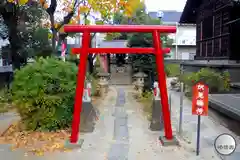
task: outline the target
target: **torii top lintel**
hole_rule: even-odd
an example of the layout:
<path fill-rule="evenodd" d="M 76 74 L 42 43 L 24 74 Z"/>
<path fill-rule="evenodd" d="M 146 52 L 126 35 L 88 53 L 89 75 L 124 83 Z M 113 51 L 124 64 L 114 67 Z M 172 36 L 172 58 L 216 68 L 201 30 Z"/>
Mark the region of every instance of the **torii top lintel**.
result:
<path fill-rule="evenodd" d="M 64 27 L 64 31 L 69 33 L 70 31 L 71 33 L 82 32 L 86 31 L 93 32 L 99 32 L 103 33 L 110 32 L 139 32 L 150 33 L 154 31 L 157 31 L 163 33 L 175 33 L 176 31 L 176 27 L 174 26 L 170 26 L 152 25 L 65 25 Z"/>

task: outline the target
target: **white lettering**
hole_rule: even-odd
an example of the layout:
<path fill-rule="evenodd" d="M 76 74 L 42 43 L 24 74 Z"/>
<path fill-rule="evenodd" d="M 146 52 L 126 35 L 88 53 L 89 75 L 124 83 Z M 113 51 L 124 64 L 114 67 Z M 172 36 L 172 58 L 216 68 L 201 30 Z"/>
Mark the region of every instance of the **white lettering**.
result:
<path fill-rule="evenodd" d="M 203 100 L 200 99 L 196 101 L 197 108 L 198 107 L 203 107 L 204 105 L 204 104 Z"/>
<path fill-rule="evenodd" d="M 200 84 L 198 84 L 197 87 L 198 91 L 203 92 L 204 90 L 204 85 Z"/>
<path fill-rule="evenodd" d="M 204 99 L 204 97 L 203 92 L 198 92 L 197 100 L 198 99 Z"/>
<path fill-rule="evenodd" d="M 196 112 L 199 116 L 200 115 L 203 113 L 203 108 L 197 108 Z"/>

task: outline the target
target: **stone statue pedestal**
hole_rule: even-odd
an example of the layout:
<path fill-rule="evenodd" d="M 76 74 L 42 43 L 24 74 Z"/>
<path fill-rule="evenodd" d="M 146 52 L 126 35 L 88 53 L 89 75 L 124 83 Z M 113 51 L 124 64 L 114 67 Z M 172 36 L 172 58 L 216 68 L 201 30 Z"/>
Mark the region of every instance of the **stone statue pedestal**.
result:
<path fill-rule="evenodd" d="M 96 107 L 95 109 L 91 102 L 83 102 L 82 106 L 81 117 L 80 131 L 83 132 L 93 132 L 94 130 L 97 117 L 98 117 Z"/>
<path fill-rule="evenodd" d="M 100 79 L 98 84 L 100 88 L 100 95 L 102 96 L 106 93 L 108 92 L 109 83 L 109 79 L 110 75 L 109 73 L 102 73 L 104 72 L 98 74 L 98 75 Z"/>
<path fill-rule="evenodd" d="M 162 115 L 162 111 L 161 100 L 153 100 L 152 107 L 152 114 L 150 126 L 150 130 L 155 131 L 162 131 L 164 127 Z"/>
<path fill-rule="evenodd" d="M 108 84 L 108 83 L 103 82 L 99 82 L 99 84 L 98 84 L 100 88 L 100 92 L 101 96 L 108 92 L 109 85 Z"/>

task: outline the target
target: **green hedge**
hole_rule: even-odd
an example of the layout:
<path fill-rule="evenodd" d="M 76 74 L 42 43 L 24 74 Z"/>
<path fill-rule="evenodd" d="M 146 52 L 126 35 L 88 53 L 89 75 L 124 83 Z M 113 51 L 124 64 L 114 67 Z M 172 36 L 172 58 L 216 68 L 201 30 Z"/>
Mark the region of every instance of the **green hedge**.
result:
<path fill-rule="evenodd" d="M 178 77 L 180 74 L 180 65 L 178 64 L 165 64 L 165 72 L 168 77 Z"/>
<path fill-rule="evenodd" d="M 55 130 L 65 128 L 70 126 L 72 119 L 75 92 L 76 80 L 78 68 L 74 63 L 69 62 L 65 62 L 53 58 L 49 58 L 45 59 L 41 58 L 35 62 L 27 65 L 20 70 L 16 70 L 14 80 L 12 86 L 12 96 L 13 102 L 17 110 L 21 117 L 22 121 L 25 125 L 27 130 Z M 89 74 L 86 79 L 93 80 L 93 79 Z"/>
<path fill-rule="evenodd" d="M 199 71 L 195 73 L 196 72 L 190 73 L 185 73 L 184 75 L 180 76 L 180 81 L 182 81 L 186 84 L 188 92 L 191 92 L 191 89 L 192 87 L 195 83 L 200 81 L 206 83 L 209 87 L 209 92 L 212 93 L 229 91 L 230 89 L 230 76 L 228 72 L 222 72 L 224 73 L 217 72 L 214 70 L 208 68 L 204 68 Z"/>

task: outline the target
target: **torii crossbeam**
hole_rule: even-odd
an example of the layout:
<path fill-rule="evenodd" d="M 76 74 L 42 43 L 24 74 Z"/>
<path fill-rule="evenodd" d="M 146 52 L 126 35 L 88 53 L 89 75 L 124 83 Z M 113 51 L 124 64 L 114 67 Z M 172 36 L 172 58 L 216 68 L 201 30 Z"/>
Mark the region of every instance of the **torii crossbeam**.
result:
<path fill-rule="evenodd" d="M 75 100 L 72 127 L 72 131 L 70 139 L 70 143 L 75 143 L 78 141 L 78 137 L 80 125 L 80 115 L 82 107 L 82 99 L 84 86 L 84 82 L 86 73 L 87 59 L 89 53 L 110 53 L 116 54 L 114 53 L 139 54 L 143 54 L 148 53 L 155 54 L 156 58 L 158 78 L 161 97 L 162 112 L 164 123 L 165 138 L 168 140 L 172 140 L 173 139 L 171 123 L 170 113 L 169 109 L 167 89 L 166 82 L 166 76 L 164 70 L 164 52 L 169 52 L 169 49 L 162 49 L 161 45 L 160 34 L 163 33 L 175 33 L 177 28 L 172 26 L 142 25 L 64 25 L 64 31 L 70 33 L 74 33 L 79 32 L 83 33 L 82 42 L 82 48 L 73 48 L 71 53 L 80 54 L 80 62 L 78 68 L 78 73 Z M 94 33 L 99 32 L 103 33 L 110 32 L 131 32 L 152 33 L 153 39 L 154 47 L 150 48 L 89 48 L 90 38 L 90 33 Z"/>

